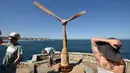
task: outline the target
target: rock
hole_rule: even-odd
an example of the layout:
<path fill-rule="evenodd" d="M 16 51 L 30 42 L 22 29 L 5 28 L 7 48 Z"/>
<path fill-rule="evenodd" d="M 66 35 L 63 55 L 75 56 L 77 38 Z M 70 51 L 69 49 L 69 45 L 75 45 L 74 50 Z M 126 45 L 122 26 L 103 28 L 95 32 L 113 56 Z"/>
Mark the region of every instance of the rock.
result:
<path fill-rule="evenodd" d="M 40 59 L 36 61 L 36 59 L 35 57 L 34 59 L 35 61 L 33 62 L 22 62 L 17 66 L 17 70 L 16 73 L 59 73 L 55 68 L 55 70 L 52 68 L 48 68 L 48 57 L 42 54 L 37 54 L 37 58 Z M 75 64 L 79 65 L 76 69 L 82 69 L 87 73 L 97 73 L 96 61 L 94 56 L 92 55 L 94 54 L 88 53 L 73 52 L 69 52 L 68 55 L 69 53 L 69 60 L 70 64 Z M 130 73 L 130 60 L 127 59 L 126 61 L 128 62 L 128 67 L 127 71 L 129 71 L 126 73 Z M 55 60 L 60 59 L 60 58 L 59 54 L 55 54 L 54 59 Z M 79 61 L 82 59 L 82 60 L 80 63 Z M 56 64 L 59 63 L 58 61 Z M 79 67 L 81 68 L 79 68 L 78 67 Z"/>

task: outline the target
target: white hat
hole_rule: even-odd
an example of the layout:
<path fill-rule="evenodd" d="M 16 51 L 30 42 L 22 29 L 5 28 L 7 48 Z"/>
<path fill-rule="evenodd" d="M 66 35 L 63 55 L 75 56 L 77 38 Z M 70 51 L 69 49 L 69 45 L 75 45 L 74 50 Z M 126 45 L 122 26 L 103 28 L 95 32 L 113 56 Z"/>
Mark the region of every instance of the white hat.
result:
<path fill-rule="evenodd" d="M 20 34 L 16 32 L 13 32 L 9 34 L 10 37 L 14 37 L 18 39 L 20 39 Z"/>

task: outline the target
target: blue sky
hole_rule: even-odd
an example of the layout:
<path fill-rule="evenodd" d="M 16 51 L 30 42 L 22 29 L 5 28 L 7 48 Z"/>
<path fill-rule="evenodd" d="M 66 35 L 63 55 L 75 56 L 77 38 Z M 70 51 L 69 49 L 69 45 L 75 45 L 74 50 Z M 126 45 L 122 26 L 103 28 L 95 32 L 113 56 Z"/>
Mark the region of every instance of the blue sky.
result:
<path fill-rule="evenodd" d="M 50 10 L 55 14 L 61 18 L 63 19 L 67 19 L 76 14 L 80 12 L 85 10 L 87 13 L 84 15 L 69 22 L 67 26 L 67 35 L 68 39 L 89 39 L 93 37 L 104 37 L 102 38 L 114 37 L 122 39 L 130 39 L 130 0 L 36 0 L 37 1 L 41 4 L 43 5 Z M 62 37 L 62 26 L 60 22 L 53 17 L 49 15 L 42 11 L 33 4 L 33 2 L 34 0 L 0 0 L 0 30 L 2 30 L 2 36 L 7 36 L 10 32 L 15 31 L 20 33 L 22 37 L 46 37 L 52 39 L 61 39 Z"/>

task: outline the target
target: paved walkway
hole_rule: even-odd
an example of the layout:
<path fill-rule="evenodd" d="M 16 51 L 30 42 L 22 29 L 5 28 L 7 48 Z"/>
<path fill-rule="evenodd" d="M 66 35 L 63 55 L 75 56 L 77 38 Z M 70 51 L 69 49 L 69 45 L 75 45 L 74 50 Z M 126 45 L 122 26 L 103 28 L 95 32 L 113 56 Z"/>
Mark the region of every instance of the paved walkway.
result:
<path fill-rule="evenodd" d="M 79 62 L 70 60 L 70 63 L 73 67 L 72 71 L 68 73 L 97 73 L 96 66 L 95 64 L 87 63 Z M 44 64 L 37 68 L 37 73 L 60 73 L 62 72 L 58 72 L 58 69 L 59 63 L 58 63 L 54 65 L 50 68 L 49 69 L 46 62 L 45 64 Z"/>

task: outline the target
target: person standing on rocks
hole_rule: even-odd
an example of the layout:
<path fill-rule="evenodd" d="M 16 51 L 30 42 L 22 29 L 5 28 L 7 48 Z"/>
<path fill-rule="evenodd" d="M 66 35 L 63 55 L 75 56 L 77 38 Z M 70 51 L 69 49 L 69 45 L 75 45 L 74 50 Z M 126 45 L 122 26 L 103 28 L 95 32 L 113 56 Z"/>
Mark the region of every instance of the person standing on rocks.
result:
<path fill-rule="evenodd" d="M 47 54 L 47 55 L 49 59 L 49 67 L 52 67 L 53 62 L 53 58 L 55 51 L 56 50 L 52 47 L 46 47 L 42 52 L 43 54 Z"/>
<path fill-rule="evenodd" d="M 23 53 L 22 49 L 22 45 L 21 47 L 20 44 L 17 42 L 20 38 L 20 34 L 16 32 L 13 32 L 9 34 L 8 37 L 8 43 L 4 43 L 1 38 L 0 41 L 0 45 L 4 46 L 8 49 L 6 49 L 6 53 L 2 63 L 1 66 L 0 66 L 3 71 L 3 73 L 15 73 L 17 64 L 22 60 Z"/>
<path fill-rule="evenodd" d="M 96 59 L 98 73 L 126 73 L 126 69 L 127 69 L 126 63 L 122 57 L 121 56 L 119 51 L 121 47 L 121 41 L 114 38 L 105 39 L 103 38 L 92 38 L 91 40 L 92 46 L 92 50 Z"/>

